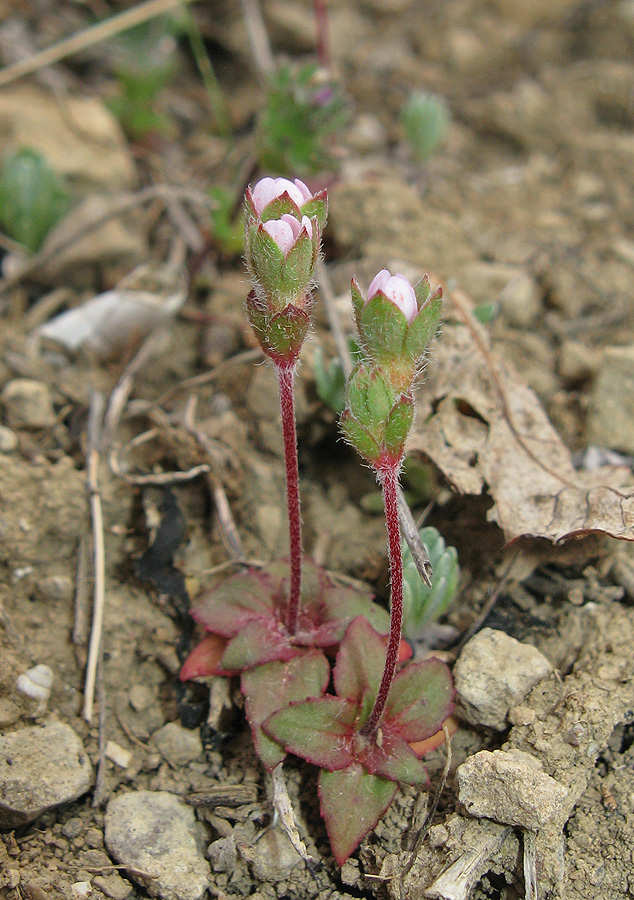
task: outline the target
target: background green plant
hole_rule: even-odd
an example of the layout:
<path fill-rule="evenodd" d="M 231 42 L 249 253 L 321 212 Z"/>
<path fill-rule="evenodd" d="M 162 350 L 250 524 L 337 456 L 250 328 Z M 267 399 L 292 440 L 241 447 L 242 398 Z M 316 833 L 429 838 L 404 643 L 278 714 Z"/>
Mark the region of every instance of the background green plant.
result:
<path fill-rule="evenodd" d="M 69 198 L 63 183 L 42 154 L 32 148 L 22 148 L 6 156 L 0 168 L 0 223 L 8 236 L 31 252 L 37 252 L 48 233 L 67 211 L 69 204 Z"/>
<path fill-rule="evenodd" d="M 441 144 L 444 138 L 450 118 L 449 108 L 444 98 L 439 95 L 422 91 L 415 91 L 410 94 L 401 111 L 401 119 L 413 157 L 417 163 L 424 163 L 431 157 Z"/>
<path fill-rule="evenodd" d="M 420 529 L 419 534 L 424 545 L 426 546 L 433 570 L 431 587 L 427 586 L 422 580 L 408 546 L 403 544 L 404 587 L 403 594 L 403 635 L 410 640 L 419 640 L 423 638 L 427 627 L 445 613 L 455 597 L 460 576 L 456 547 L 447 547 L 444 540 L 436 528 L 429 526 Z"/>

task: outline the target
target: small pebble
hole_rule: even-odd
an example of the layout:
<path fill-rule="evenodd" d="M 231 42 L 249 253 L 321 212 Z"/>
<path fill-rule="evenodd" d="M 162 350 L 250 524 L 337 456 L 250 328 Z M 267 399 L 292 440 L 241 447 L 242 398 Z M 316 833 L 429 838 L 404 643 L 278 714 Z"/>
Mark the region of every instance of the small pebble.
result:
<path fill-rule="evenodd" d="M 73 897 L 78 898 L 84 898 L 89 896 L 92 892 L 92 887 L 90 881 L 80 881 L 72 884 L 71 889 Z"/>
<path fill-rule="evenodd" d="M 6 422 L 10 427 L 39 429 L 52 426 L 55 422 L 55 416 L 51 393 L 47 385 L 31 379 L 21 378 L 9 381 L 5 386 L 0 397 L 0 401 L 4 408 Z"/>
<path fill-rule="evenodd" d="M 185 728 L 177 722 L 171 722 L 154 732 L 152 739 L 161 754 L 173 768 L 184 766 L 202 755 L 203 749 L 199 733 Z"/>
<path fill-rule="evenodd" d="M 46 704 L 50 697 L 54 676 L 52 669 L 48 665 L 40 664 L 17 677 L 16 684 L 17 690 L 23 694 L 39 701 L 43 704 Z"/>
<path fill-rule="evenodd" d="M 14 452 L 19 446 L 18 436 L 9 428 L 0 424 L 0 452 L 7 453 Z"/>
<path fill-rule="evenodd" d="M 132 753 L 115 742 L 110 740 L 106 743 L 104 752 L 106 757 L 120 767 L 124 769 L 128 768 L 132 759 Z"/>

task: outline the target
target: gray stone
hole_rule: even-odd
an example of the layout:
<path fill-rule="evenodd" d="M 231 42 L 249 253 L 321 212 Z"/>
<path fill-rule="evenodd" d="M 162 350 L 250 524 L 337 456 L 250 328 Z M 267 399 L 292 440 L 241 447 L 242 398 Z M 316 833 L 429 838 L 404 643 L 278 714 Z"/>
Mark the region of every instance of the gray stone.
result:
<path fill-rule="evenodd" d="M 92 880 L 92 885 L 101 891 L 106 896 L 115 900 L 125 900 L 133 890 L 132 885 L 126 880 L 116 873 L 106 875 L 96 875 Z"/>
<path fill-rule="evenodd" d="M 484 627 L 465 645 L 453 671 L 455 688 L 459 701 L 461 714 L 469 722 L 501 730 L 505 730 L 507 714 L 511 706 L 516 706 L 537 683 L 551 673 L 553 667 L 543 654 L 533 646 L 521 643 L 503 632 Z"/>
<path fill-rule="evenodd" d="M 524 828 L 536 831 L 562 812 L 568 793 L 565 787 L 543 771 L 540 761 L 531 755 L 519 750 L 498 751 L 481 751 L 470 757 L 456 770 L 460 802 L 473 817 L 492 819 L 500 823 Z"/>
<path fill-rule="evenodd" d="M 601 361 L 592 393 L 587 425 L 588 442 L 604 447 L 629 453 L 634 453 L 634 343 L 626 346 L 606 347 Z"/>
<path fill-rule="evenodd" d="M 9 453 L 15 451 L 18 447 L 19 443 L 17 435 L 8 427 L 0 425 L 0 452 Z"/>
<path fill-rule="evenodd" d="M 12 427 L 38 429 L 52 426 L 56 420 L 50 391 L 47 385 L 41 382 L 25 378 L 19 378 L 10 381 L 6 384 L 0 396 L 7 424 Z"/>
<path fill-rule="evenodd" d="M 41 727 L 24 728 L 0 738 L 0 828 L 15 828 L 34 820 L 45 811 L 78 798 L 90 788 L 93 780 L 93 768 L 80 739 L 70 726 L 62 723 L 54 723 Z"/>
<path fill-rule="evenodd" d="M 559 351 L 558 372 L 567 382 L 576 383 L 586 380 L 595 375 L 599 367 L 601 359 L 601 353 L 596 348 L 590 347 L 580 341 L 574 340 L 564 340 Z"/>
<path fill-rule="evenodd" d="M 161 754 L 174 769 L 185 765 L 201 756 L 203 751 L 202 743 L 198 732 L 185 728 L 177 722 L 171 722 L 154 732 L 152 739 Z"/>
<path fill-rule="evenodd" d="M 37 580 L 35 587 L 38 594 L 44 601 L 61 602 L 68 602 L 73 598 L 74 592 L 74 581 L 67 575 L 54 575 L 45 576 Z"/>
<path fill-rule="evenodd" d="M 167 792 L 140 791 L 118 795 L 109 801 L 105 817 L 105 841 L 111 855 L 121 864 L 129 868 L 133 878 L 145 887 L 151 895 L 167 900 L 200 900 L 209 885 L 210 866 L 204 858 L 205 832 L 203 826 L 197 822 L 194 811 L 176 796 Z"/>
<path fill-rule="evenodd" d="M 285 832 L 280 829 L 271 828 L 248 850 L 248 860 L 254 875 L 264 883 L 273 883 L 284 879 L 301 859 Z"/>

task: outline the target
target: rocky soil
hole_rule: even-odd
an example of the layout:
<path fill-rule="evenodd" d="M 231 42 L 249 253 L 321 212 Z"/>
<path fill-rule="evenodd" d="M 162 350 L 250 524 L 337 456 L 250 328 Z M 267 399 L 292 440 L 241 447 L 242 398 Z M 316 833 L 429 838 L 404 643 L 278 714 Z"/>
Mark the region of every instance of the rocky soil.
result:
<path fill-rule="evenodd" d="M 226 255 L 210 237 L 208 187 L 233 185 L 251 168 L 251 131 L 263 94 L 240 3 L 192 3 L 230 113 L 232 134 L 220 136 L 188 43 L 179 38 L 176 70 L 156 101 L 170 126 L 140 141 L 126 135 L 112 114 L 114 42 L 100 41 L 53 67 L 0 79 L 0 155 L 26 145 L 40 149 L 72 192 L 72 210 L 33 257 L 0 235 L 0 895 L 8 900 L 256 898 L 385 898 L 623 900 L 634 895 L 634 487 L 634 3 L 538 0 L 329 0 L 332 65 L 348 100 L 349 120 L 332 141 L 339 169 L 314 180 L 329 187 L 330 213 L 314 329 L 299 372 L 298 415 L 306 550 L 330 569 L 367 582 L 387 601 L 385 533 L 371 476 L 338 438 L 335 417 L 315 391 L 315 348 L 336 355 L 325 300 L 351 332 L 347 283 L 354 272 L 365 286 L 382 266 L 443 282 L 447 299 L 445 324 L 422 387 L 411 457 L 426 466 L 428 484 L 414 504 L 459 552 L 462 589 L 431 643 L 454 667 L 460 725 L 452 740 L 447 778 L 429 828 L 420 831 L 448 759 L 446 746 L 429 755 L 430 794 L 405 790 L 342 870 L 334 864 L 317 807 L 314 772 L 291 758 L 284 771 L 301 836 L 318 865 L 307 868 L 272 815 L 271 787 L 254 754 L 237 687 L 222 678 L 181 686 L 178 671 L 195 635 L 187 612 L 192 596 L 230 571 L 237 556 L 266 561 L 286 552 L 283 465 L 275 380 L 242 320 L 246 280 L 239 256 Z M 127 6 L 122 3 L 0 0 L 0 61 L 7 67 Z M 414 88 L 440 93 L 452 112 L 444 144 L 427 163 L 415 165 L 404 140 L 398 110 Z M 288 0 L 261 0 L 273 53 L 300 59 L 315 53 L 314 8 Z M 118 321 L 120 293 L 94 312 L 91 336 L 81 341 L 50 320 L 116 288 L 123 286 L 149 292 L 130 320 Z M 102 645 L 90 650 L 93 594 L 104 595 Z M 494 314 L 484 326 L 477 316 L 486 307 Z"/>

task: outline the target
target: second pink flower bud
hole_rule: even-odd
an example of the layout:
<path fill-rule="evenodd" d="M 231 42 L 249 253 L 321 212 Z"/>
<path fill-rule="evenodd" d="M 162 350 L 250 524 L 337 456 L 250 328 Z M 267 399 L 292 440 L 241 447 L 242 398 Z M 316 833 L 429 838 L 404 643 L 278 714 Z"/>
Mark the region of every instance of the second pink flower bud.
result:
<path fill-rule="evenodd" d="M 301 222 L 296 218 L 289 214 L 283 214 L 280 219 L 273 219 L 263 223 L 263 227 L 276 243 L 286 257 L 294 245 L 302 230 L 305 229 L 310 239 L 313 235 L 312 223 L 307 216 L 303 216 Z"/>

